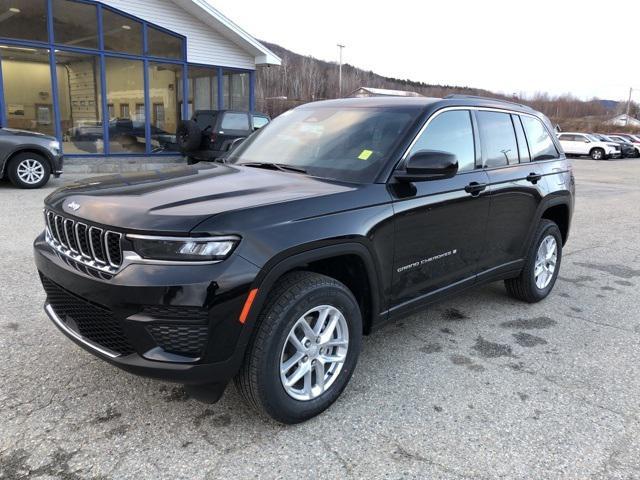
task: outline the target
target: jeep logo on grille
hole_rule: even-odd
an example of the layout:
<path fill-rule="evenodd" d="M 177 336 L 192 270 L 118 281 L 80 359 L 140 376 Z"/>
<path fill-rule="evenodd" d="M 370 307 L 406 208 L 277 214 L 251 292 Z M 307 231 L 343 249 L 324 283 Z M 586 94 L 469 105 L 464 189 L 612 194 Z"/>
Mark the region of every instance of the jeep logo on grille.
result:
<path fill-rule="evenodd" d="M 80 208 L 80 204 L 74 201 L 71 202 L 67 204 L 67 206 L 70 210 L 75 211 L 76 211 Z"/>

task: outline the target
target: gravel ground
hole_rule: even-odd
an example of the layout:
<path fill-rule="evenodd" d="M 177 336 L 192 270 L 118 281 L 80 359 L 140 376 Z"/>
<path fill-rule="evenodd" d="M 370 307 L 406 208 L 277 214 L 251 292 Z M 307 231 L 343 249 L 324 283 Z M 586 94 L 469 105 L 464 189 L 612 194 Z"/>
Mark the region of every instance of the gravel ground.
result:
<path fill-rule="evenodd" d="M 192 479 L 217 478 L 545 478 L 640 478 L 640 244 L 640 160 L 601 162 L 574 160 L 578 189 L 573 227 L 556 288 L 548 300 L 532 306 L 509 299 L 501 283 L 481 287 L 387 327 L 365 339 L 360 362 L 349 387 L 338 402 L 321 416 L 299 426 L 286 427 L 261 418 L 247 409 L 232 386 L 217 405 L 205 405 L 188 398 L 181 387 L 132 376 L 89 355 L 59 333 L 42 312 L 44 297 L 33 265 L 30 241 L 42 230 L 42 197 L 65 181 L 56 179 L 43 191 L 23 191 L 1 184 L 0 263 L 1 299 L 0 334 L 0 478 L 169 478 Z"/>

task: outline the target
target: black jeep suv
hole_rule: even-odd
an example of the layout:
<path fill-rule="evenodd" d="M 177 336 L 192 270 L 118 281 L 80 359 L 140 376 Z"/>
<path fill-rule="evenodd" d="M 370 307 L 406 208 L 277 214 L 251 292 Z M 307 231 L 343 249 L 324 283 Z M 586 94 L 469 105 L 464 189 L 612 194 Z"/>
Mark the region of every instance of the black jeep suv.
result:
<path fill-rule="evenodd" d="M 96 178 L 61 188 L 45 199 L 46 230 L 35 240 L 35 259 L 47 296 L 45 310 L 58 328 L 77 344 L 104 360 L 133 373 L 186 384 L 195 396 L 215 401 L 232 378 L 248 403 L 284 423 L 300 422 L 325 410 L 345 388 L 356 366 L 362 338 L 385 322 L 421 309 L 433 301 L 483 283 L 504 280 L 508 294 L 527 302 L 541 301 L 550 293 L 556 280 L 573 210 L 574 176 L 546 117 L 522 105 L 474 97 L 443 98 L 360 98 L 311 103 L 285 113 L 240 145 L 223 164 L 211 163 L 159 172 Z"/>

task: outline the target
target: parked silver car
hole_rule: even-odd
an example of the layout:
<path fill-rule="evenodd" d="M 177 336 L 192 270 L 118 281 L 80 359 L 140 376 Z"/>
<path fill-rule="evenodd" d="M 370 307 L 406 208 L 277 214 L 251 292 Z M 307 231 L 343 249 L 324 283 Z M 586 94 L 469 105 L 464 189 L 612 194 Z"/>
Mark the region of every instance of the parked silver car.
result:
<path fill-rule="evenodd" d="M 42 187 L 47 183 L 51 175 L 58 177 L 62 173 L 63 163 L 63 157 L 59 141 L 55 137 L 33 132 L 4 128 L 0 128 L 0 178 L 7 178 L 17 187 L 30 189 Z"/>

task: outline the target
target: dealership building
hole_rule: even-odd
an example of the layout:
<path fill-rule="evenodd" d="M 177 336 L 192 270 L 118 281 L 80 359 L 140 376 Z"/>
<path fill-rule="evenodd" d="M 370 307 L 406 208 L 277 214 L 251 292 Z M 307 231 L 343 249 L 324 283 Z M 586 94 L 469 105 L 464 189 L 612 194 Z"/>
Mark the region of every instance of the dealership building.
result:
<path fill-rule="evenodd" d="M 101 2 L 86 0 L 0 0 L 0 126 L 44 133 L 58 137 L 66 157 L 118 157 L 175 155 L 177 151 L 175 133 L 180 120 L 191 116 L 193 110 L 210 109 L 253 110 L 255 103 L 255 70 L 257 65 L 279 65 L 281 60 L 263 45 L 221 14 L 205 0 L 105 0 Z"/>

